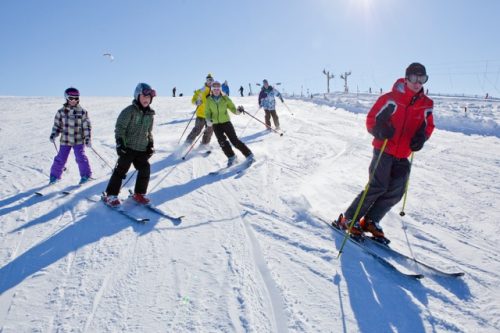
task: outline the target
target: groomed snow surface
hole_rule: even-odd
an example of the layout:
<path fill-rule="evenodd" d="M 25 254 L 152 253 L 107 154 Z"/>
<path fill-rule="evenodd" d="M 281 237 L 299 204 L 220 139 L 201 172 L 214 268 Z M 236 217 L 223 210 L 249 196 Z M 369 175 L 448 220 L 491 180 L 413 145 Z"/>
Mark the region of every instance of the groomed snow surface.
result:
<path fill-rule="evenodd" d="M 177 227 L 170 220 L 126 202 L 134 214 L 151 219 L 146 225 L 134 223 L 100 203 L 86 200 L 104 190 L 116 160 L 114 126 L 118 113 L 132 102 L 130 97 L 81 97 L 81 104 L 89 111 L 93 127 L 93 148 L 105 161 L 87 149 L 96 180 L 66 197 L 60 191 L 79 183 L 78 169 L 71 153 L 62 181 L 43 197 L 33 194 L 47 183 L 55 149 L 49 138 L 54 115 L 64 100 L 58 97 L 0 97 L 0 332 L 414 332 L 500 332 L 500 181 L 500 101 L 435 97 L 436 130 L 421 152 L 415 154 L 404 218 L 399 216 L 402 201 L 381 222 L 393 248 L 447 271 L 463 271 L 465 275 L 459 278 L 442 277 L 412 265 L 399 268 L 425 274 L 422 280 L 409 279 L 384 266 L 348 242 L 339 260 L 337 256 L 342 239 L 316 217 L 333 220 L 365 186 L 372 152 L 371 137 L 365 130 L 365 115 L 378 96 L 334 94 L 312 98 L 286 99 L 286 105 L 278 103 L 278 113 L 285 134 L 281 137 L 247 115 L 231 116 L 238 134 L 256 155 L 256 163 L 244 173 L 231 172 L 215 176 L 209 174 L 227 162 L 214 136 L 210 155 L 204 156 L 205 148 L 197 148 L 183 160 L 178 141 L 194 110 L 188 97 L 174 98 L 156 97 L 152 105 L 156 112 L 154 129 L 156 153 L 151 160 L 150 198 L 160 208 L 173 215 L 186 216 Z M 257 96 L 232 99 L 263 121 L 263 110 L 257 111 Z M 125 200 L 134 179 L 120 193 Z M 240 163 L 244 157 L 237 151 Z"/>

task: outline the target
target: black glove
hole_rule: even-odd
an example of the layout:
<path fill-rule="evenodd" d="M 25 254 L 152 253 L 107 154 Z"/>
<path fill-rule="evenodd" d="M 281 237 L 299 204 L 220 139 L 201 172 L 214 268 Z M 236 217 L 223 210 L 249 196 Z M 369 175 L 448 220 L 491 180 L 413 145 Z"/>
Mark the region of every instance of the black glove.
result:
<path fill-rule="evenodd" d="M 238 113 L 245 113 L 244 107 L 242 106 L 238 106 L 237 109 Z"/>
<path fill-rule="evenodd" d="M 152 156 L 155 152 L 153 144 L 153 142 L 150 142 L 147 147 L 146 149 L 146 153 L 148 157 L 149 158 L 153 157 Z"/>
<path fill-rule="evenodd" d="M 55 141 L 55 135 L 53 134 L 51 134 L 49 139 L 50 141 L 50 142 L 54 143 Z"/>
<path fill-rule="evenodd" d="M 424 144 L 426 140 L 425 131 L 426 126 L 425 121 L 416 132 L 414 136 L 412 138 L 410 142 L 410 147 L 412 151 L 418 151 L 422 149 Z"/>
<path fill-rule="evenodd" d="M 118 156 L 123 157 L 127 155 L 128 151 L 124 144 L 123 139 L 120 138 L 116 140 L 116 148 Z"/>
<path fill-rule="evenodd" d="M 394 135 L 395 129 L 390 122 L 391 121 L 385 122 L 378 122 L 378 120 L 375 126 L 372 131 L 372 135 L 373 134 L 375 138 L 383 140 L 386 139 L 391 139 Z"/>
<path fill-rule="evenodd" d="M 379 114 L 376 119 L 376 124 L 373 129 L 372 132 L 375 138 L 383 140 L 386 139 L 391 139 L 394 135 L 395 129 L 392 125 L 390 121 L 391 115 L 394 113 L 395 105 L 391 103 L 386 106 Z"/>

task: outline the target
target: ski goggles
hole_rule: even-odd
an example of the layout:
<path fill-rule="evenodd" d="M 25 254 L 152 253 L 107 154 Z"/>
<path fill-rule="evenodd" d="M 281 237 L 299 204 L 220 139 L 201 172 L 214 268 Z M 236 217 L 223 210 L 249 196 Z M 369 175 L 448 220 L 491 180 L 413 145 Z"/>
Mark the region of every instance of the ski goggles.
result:
<path fill-rule="evenodd" d="M 428 75 L 423 75 L 411 74 L 406 77 L 406 79 L 411 83 L 416 83 L 425 84 L 428 80 Z"/>
<path fill-rule="evenodd" d="M 67 99 L 70 101 L 79 101 L 79 97 L 68 97 Z"/>
<path fill-rule="evenodd" d="M 141 93 L 142 95 L 147 96 L 155 97 L 156 95 L 156 91 L 153 89 L 148 88 L 144 88 Z"/>

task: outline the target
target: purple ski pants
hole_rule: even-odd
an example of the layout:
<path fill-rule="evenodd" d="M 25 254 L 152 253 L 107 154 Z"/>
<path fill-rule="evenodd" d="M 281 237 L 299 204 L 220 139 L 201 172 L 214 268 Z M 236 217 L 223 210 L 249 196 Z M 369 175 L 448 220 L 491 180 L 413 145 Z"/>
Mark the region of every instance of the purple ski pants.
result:
<path fill-rule="evenodd" d="M 85 155 L 84 144 L 80 144 L 72 146 L 66 145 L 61 145 L 58 153 L 55 157 L 51 168 L 50 175 L 59 179 L 60 179 L 65 165 L 67 161 L 71 148 L 73 148 L 74 153 L 81 177 L 91 177 L 92 174 L 87 156 Z"/>

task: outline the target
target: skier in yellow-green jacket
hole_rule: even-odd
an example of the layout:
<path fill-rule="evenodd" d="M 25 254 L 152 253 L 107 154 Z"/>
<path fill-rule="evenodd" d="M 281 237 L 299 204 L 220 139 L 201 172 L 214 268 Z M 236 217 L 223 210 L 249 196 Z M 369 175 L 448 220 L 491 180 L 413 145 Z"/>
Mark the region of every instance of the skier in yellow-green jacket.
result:
<path fill-rule="evenodd" d="M 234 104 L 228 96 L 223 96 L 221 92 L 221 86 L 220 82 L 216 81 L 212 84 L 210 96 L 207 99 L 205 111 L 206 120 L 208 128 L 213 128 L 213 130 L 221 148 L 228 159 L 228 167 L 232 165 L 236 162 L 236 156 L 231 146 L 231 144 L 240 151 L 246 158 L 247 163 L 250 164 L 254 162 L 254 156 L 250 149 L 238 138 L 229 117 L 228 110 L 229 110 L 235 114 L 245 113 L 243 106 L 239 106 L 236 108 Z"/>
<path fill-rule="evenodd" d="M 206 81 L 203 87 L 195 91 L 192 98 L 192 102 L 196 107 L 196 116 L 195 125 L 187 137 L 186 144 L 191 144 L 198 136 L 202 131 L 206 127 L 206 128 L 203 134 L 201 144 L 204 145 L 208 144 L 210 142 L 213 132 L 212 127 L 207 127 L 206 126 L 205 112 L 206 102 L 208 96 L 209 96 L 211 87 L 213 80 L 213 76 L 209 73 L 206 78 Z"/>

